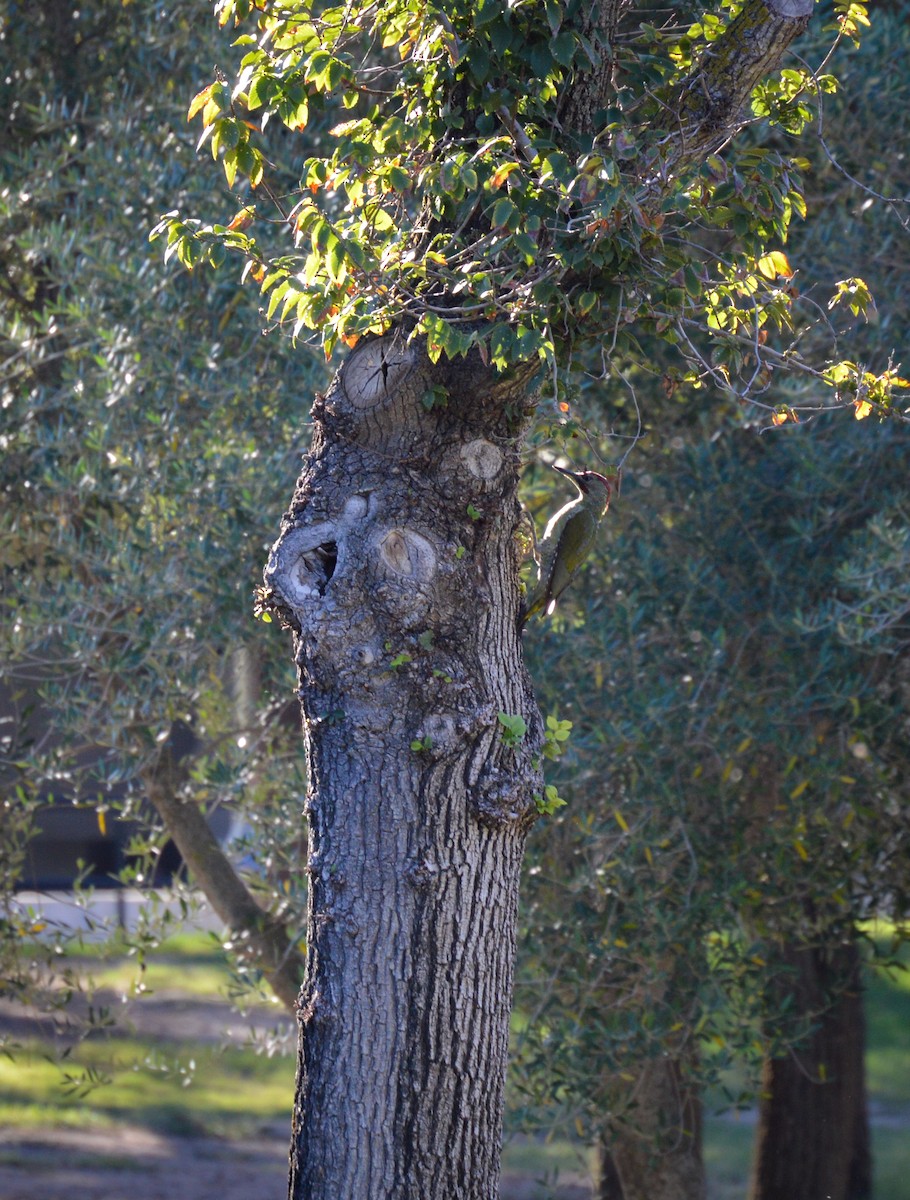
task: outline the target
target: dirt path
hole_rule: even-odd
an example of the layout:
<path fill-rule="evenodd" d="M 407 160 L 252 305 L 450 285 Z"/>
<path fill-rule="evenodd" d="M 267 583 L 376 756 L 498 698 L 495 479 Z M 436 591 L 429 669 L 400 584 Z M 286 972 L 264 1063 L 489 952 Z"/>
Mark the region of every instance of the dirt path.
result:
<path fill-rule="evenodd" d="M 46 1132 L 0 1130 L 0 1200 L 140 1200 L 281 1200 L 286 1191 L 287 1136 L 277 1128 L 269 1128 L 261 1137 L 240 1141 L 163 1136 L 135 1126 L 111 1131 L 50 1130 Z M 501 1200 L 590 1200 L 590 1190 L 580 1181 L 568 1181 L 554 1193 L 526 1178 L 510 1175 L 503 1177 Z"/>

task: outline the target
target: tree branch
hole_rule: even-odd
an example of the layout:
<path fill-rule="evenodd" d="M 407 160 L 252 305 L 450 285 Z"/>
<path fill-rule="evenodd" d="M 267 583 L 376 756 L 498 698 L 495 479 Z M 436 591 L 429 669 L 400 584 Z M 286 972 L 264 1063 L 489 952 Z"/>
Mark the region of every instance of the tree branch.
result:
<path fill-rule="evenodd" d="M 597 133 L 596 114 L 608 105 L 615 90 L 615 54 L 613 48 L 622 11 L 629 6 L 630 0 L 598 0 L 582 6 L 575 26 L 578 33 L 588 41 L 599 57 L 598 65 L 582 76 L 576 77 L 563 93 L 558 110 L 558 121 L 566 131 L 576 135 Z"/>
<path fill-rule="evenodd" d="M 669 101 L 669 107 L 679 115 L 680 129 L 678 134 L 682 155 L 707 154 L 720 147 L 743 122 L 742 113 L 755 86 L 779 65 L 792 41 L 807 28 L 815 0 L 746 0 L 744 7 L 719 38 L 706 48 L 695 68 Z"/>
<path fill-rule="evenodd" d="M 276 996 L 289 1011 L 294 1011 L 304 971 L 304 960 L 291 941 L 281 920 L 260 907 L 223 851 L 200 809 L 195 803 L 181 799 L 177 785 L 182 772 L 172 752 L 165 746 L 157 763 L 146 779 L 148 798 L 158 813 L 192 875 L 218 916 L 245 944 L 249 959 L 264 975 Z"/>

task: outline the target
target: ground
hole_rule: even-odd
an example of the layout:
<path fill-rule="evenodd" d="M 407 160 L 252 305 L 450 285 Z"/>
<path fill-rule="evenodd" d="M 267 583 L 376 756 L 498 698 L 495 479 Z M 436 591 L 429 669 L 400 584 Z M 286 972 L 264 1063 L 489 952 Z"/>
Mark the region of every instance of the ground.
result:
<path fill-rule="evenodd" d="M 287 1132 L 271 1127 L 256 1139 L 226 1142 L 218 1139 L 163 1136 L 133 1126 L 115 1131 L 50 1130 L 40 1135 L 30 1131 L 25 1138 L 15 1130 L 0 1130 L 0 1196 L 5 1200 L 155 1200 L 266 1200 L 277 1200 L 286 1193 Z M 588 1200 L 591 1191 L 580 1182 L 562 1184 L 554 1194 L 544 1190 L 533 1179 L 509 1174 L 503 1177 L 501 1200 L 535 1200 L 549 1194 L 561 1200 Z"/>
<path fill-rule="evenodd" d="M 93 1101 L 90 1097 L 83 1108 L 88 1127 L 37 1126 L 0 1128 L 0 1200 L 160 1200 L 278 1200 L 286 1194 L 289 1119 L 267 1121 L 253 1136 L 233 1139 L 162 1132 L 131 1123 L 93 1128 Z M 215 1044 L 240 1031 L 237 1023 L 274 1027 L 275 1014 L 249 1014 L 242 1020 L 225 1002 L 158 993 L 130 1006 L 130 1034 L 181 1041 L 192 1045 Z M 531 1175 L 507 1171 L 502 1179 L 501 1200 L 590 1200 L 590 1187 L 582 1177 L 562 1178 L 555 1190 L 543 1186 Z M 0 999 L 0 1032 L 28 1042 L 43 1033 L 49 1045 L 53 1040 L 51 1026 L 23 1015 L 21 1009 Z M 95 997 L 100 1002 L 116 998 L 102 993 Z"/>
<path fill-rule="evenodd" d="M 177 1051 L 196 1058 L 194 1085 L 183 1091 L 179 1081 L 145 1071 L 121 1073 L 115 1084 L 68 1103 L 60 1101 L 61 1063 L 49 1065 L 45 1055 L 74 1041 L 72 1031 L 35 1019 L 0 993 L 0 1045 L 6 1037 L 30 1049 L 11 1058 L 0 1057 L 0 1200 L 266 1200 L 279 1200 L 286 1195 L 286 1169 L 293 1058 L 267 1059 L 250 1051 L 225 1051 L 225 1045 L 242 1043 L 252 1027 L 262 1034 L 282 1024 L 291 1036 L 294 1023 L 274 1007 L 254 1004 L 243 1017 L 225 1001 L 227 971 L 217 943 L 200 934 L 156 957 L 142 977 L 151 994 L 123 1005 L 137 974 L 135 961 L 122 957 L 95 962 L 96 1003 L 108 1003 L 118 1012 L 118 1027 L 76 1048 L 85 1063 L 112 1052 L 135 1059 L 159 1050 L 167 1057 Z M 875 1200 L 910 1200 L 910 970 L 894 968 L 867 976 L 866 1010 L 869 1038 L 867 1065 L 875 1165 Z M 579 1146 L 568 1143 L 543 1143 L 527 1139 L 507 1149 L 501 1200 L 590 1200 L 592 1189 L 579 1163 Z M 755 1112 L 715 1112 L 709 1097 L 705 1136 L 710 1200 L 741 1200 L 746 1195 Z M 558 1187 L 542 1185 L 541 1176 L 559 1166 Z"/>

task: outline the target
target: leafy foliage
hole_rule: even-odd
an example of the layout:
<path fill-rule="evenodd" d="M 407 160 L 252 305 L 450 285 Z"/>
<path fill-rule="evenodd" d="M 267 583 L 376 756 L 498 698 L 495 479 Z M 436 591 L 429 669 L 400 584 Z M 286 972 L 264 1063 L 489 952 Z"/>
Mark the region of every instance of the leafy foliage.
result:
<path fill-rule="evenodd" d="M 802 323 L 792 276 L 781 249 L 794 217 L 805 215 L 800 158 L 750 139 L 723 148 L 679 135 L 679 117 L 698 88 L 699 73 L 743 5 L 728 2 L 659 28 L 642 19 L 649 11 L 626 12 L 610 36 L 585 22 L 581 0 L 565 5 L 527 0 L 505 6 L 468 0 L 430 6 L 411 0 L 320 8 L 307 0 L 219 0 L 219 23 L 236 28 L 240 62 L 233 84 L 223 74 L 197 94 L 188 108 L 242 205 L 233 219 L 211 225 L 173 210 L 154 230 L 187 267 L 238 253 L 265 299 L 268 316 L 300 334 L 317 330 L 327 352 L 400 322 L 425 339 L 432 357 L 462 355 L 474 347 L 499 370 L 536 358 L 562 372 L 581 347 L 607 345 L 611 361 L 648 363 L 651 339 L 675 347 L 682 358 L 681 382 L 713 378 L 742 395 L 762 397 L 775 370 L 801 364 L 794 343 L 778 350 L 768 341 Z M 752 121 L 796 135 L 813 118 L 820 97 L 836 88 L 832 75 L 799 65 L 759 84 L 752 97 Z M 571 98 L 588 75 L 608 69 L 612 82 L 593 122 L 576 119 Z M 286 187 L 286 134 L 276 128 L 309 135 L 312 146 L 294 185 Z M 866 19 L 864 6 L 838 4 L 833 37 L 854 36 Z M 262 236 L 277 219 L 287 247 L 270 254 Z M 890 377 L 881 383 L 884 411 L 891 407 Z M 261 192 L 273 215 L 250 200 Z"/>
<path fill-rule="evenodd" d="M 9 120 L 0 157 L 0 246 L 5 282 L 0 289 L 0 348 L 4 369 L 0 525 L 4 618 L 0 635 L 6 723 L 2 767 L 8 888 L 20 877 L 25 846 L 48 798 L 96 807 L 99 833 L 110 832 L 118 815 L 151 819 L 142 797 L 166 750 L 181 761 L 183 796 L 212 810 L 231 801 L 238 858 L 257 843 L 259 868 L 250 880 L 269 909 L 287 910 L 299 893 L 298 841 L 302 790 L 291 679 L 250 615 L 255 565 L 263 556 L 285 481 L 294 473 L 294 445 L 302 420 L 300 399 L 321 376 L 316 363 L 260 338 L 249 298 L 232 282 L 163 271 L 145 236 L 163 190 L 194 203 L 213 202 L 209 183 L 196 172 L 183 120 L 185 71 L 207 48 L 199 36 L 206 5 L 189 1 L 169 6 L 167 23 L 154 3 L 80 5 L 72 23 L 51 28 L 41 12 L 8 24 L 3 34 Z M 133 838 L 126 880 L 148 881 L 164 840 L 153 822 L 151 833 Z M 6 892 L 9 970 L 34 937 L 32 918 L 18 918 Z M 43 930 L 51 956 L 62 931 Z M 25 53 L 30 39 L 47 50 L 43 59 Z"/>
<path fill-rule="evenodd" d="M 555 777 L 569 804 L 531 844 L 519 1004 L 532 1014 L 514 1073 L 514 1121 L 599 1136 L 607 1109 L 619 1129 L 637 1125 L 629 1091 L 648 1058 L 669 1055 L 699 1084 L 715 1080 L 729 1088 L 728 1063 L 742 1064 L 728 1102 L 752 1104 L 759 1061 L 799 1043 L 816 1016 L 785 1000 L 792 988 L 784 950 L 795 945 L 835 947 L 854 936 L 856 919 L 878 909 L 906 923 L 909 908 L 906 833 L 907 450 L 906 432 L 868 421 L 851 429 L 818 420 L 800 429 L 719 434 L 716 422 L 694 422 L 668 387 L 660 398 L 646 379 L 631 377 L 651 424 L 637 468 L 626 467 L 622 499 L 613 507 L 600 570 L 592 561 L 585 590 L 562 612 L 565 636 L 533 645 L 544 701 L 573 718 L 572 744 Z M 851 357 L 838 386 L 861 417 L 864 363 L 906 343 L 910 286 L 906 268 L 905 164 L 891 150 L 907 111 L 906 80 L 881 72 L 889 53 L 908 44 L 905 5 L 881 17 L 843 65 L 841 90 L 828 98 L 820 138 L 806 143 L 809 220 L 795 231 L 784 263 L 770 258 L 767 270 L 802 263 L 798 284 L 806 301 L 868 299 L 863 282 L 840 277 L 858 269 L 889 306 L 857 305 L 849 332 Z M 564 423 L 568 444 L 584 413 L 601 399 L 592 381 Z M 782 404 L 800 395 L 795 380 L 778 380 L 768 397 Z M 815 353 L 820 326 L 808 335 L 806 353 Z"/>
<path fill-rule="evenodd" d="M 670 1053 L 708 1080 L 734 1059 L 756 1068 L 764 1055 L 780 1053 L 806 1033 L 814 1016 L 783 1004 L 789 971 L 779 951 L 788 944 L 837 945 L 870 910 L 906 919 L 910 906 L 904 799 L 906 755 L 903 737 L 904 675 L 826 631 L 807 632 L 805 614 L 832 596 L 853 541 L 874 522 L 882 498 L 904 495 L 908 446 L 896 427 L 817 428 L 774 442 L 743 432 L 666 455 L 657 480 L 640 489 L 632 475 L 607 564 L 583 597 L 587 620 L 568 637 L 538 648 L 544 699 L 572 715 L 573 743 L 555 778 L 570 803 L 532 846 L 520 1006 L 533 1013 L 515 1075 L 525 1120 L 580 1125 L 593 1139 L 607 1111 L 616 1122 L 636 1121 L 629 1083 L 648 1057 Z"/>

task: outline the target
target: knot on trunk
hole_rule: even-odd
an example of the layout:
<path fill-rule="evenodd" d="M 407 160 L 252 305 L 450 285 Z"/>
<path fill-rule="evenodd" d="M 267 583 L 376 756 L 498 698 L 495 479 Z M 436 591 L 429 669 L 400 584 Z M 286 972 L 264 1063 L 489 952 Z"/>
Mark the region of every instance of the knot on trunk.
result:
<path fill-rule="evenodd" d="M 479 823 L 493 830 L 499 830 L 519 824 L 530 826 L 537 814 L 536 806 L 530 798 L 531 789 L 521 771 L 511 771 L 490 766 L 484 772 L 469 797 L 470 810 Z"/>
<path fill-rule="evenodd" d="M 316 598 L 322 597 L 336 569 L 338 561 L 338 534 L 336 526 L 329 522 L 319 522 L 314 525 L 293 529 L 284 534 L 272 547 L 265 573 L 265 581 L 268 588 L 279 596 L 282 602 L 296 615 Z"/>
<path fill-rule="evenodd" d="M 346 360 L 341 370 L 340 381 L 345 397 L 353 408 L 362 411 L 372 410 L 385 404 L 411 373 L 416 363 L 416 355 L 414 349 L 408 346 L 402 333 L 392 335 L 361 343 Z"/>
<path fill-rule="evenodd" d="M 503 453 L 495 444 L 482 438 L 478 438 L 461 447 L 460 456 L 470 475 L 486 484 L 490 484 L 497 476 L 503 464 Z"/>
<path fill-rule="evenodd" d="M 390 530 L 381 536 L 378 547 L 380 564 L 385 573 L 418 583 L 426 583 L 432 579 L 436 570 L 436 553 L 431 543 L 423 536 L 410 529 L 395 528 Z"/>

